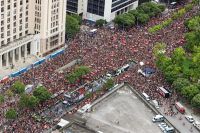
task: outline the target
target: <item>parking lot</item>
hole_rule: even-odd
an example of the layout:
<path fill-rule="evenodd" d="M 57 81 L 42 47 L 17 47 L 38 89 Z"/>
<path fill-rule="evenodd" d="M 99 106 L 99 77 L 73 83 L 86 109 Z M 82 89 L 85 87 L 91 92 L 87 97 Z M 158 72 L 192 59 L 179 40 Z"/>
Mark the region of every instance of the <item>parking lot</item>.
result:
<path fill-rule="evenodd" d="M 160 133 L 161 131 L 158 127 L 158 125 L 153 123 L 152 121 L 152 117 L 154 116 L 153 112 L 147 107 L 145 106 L 143 102 L 138 99 L 134 93 L 127 87 L 123 87 L 118 90 L 100 102 L 94 106 L 93 107 L 93 111 L 90 112 L 85 114 L 84 115 L 87 121 L 87 126 L 97 131 L 101 131 L 105 133 Z"/>

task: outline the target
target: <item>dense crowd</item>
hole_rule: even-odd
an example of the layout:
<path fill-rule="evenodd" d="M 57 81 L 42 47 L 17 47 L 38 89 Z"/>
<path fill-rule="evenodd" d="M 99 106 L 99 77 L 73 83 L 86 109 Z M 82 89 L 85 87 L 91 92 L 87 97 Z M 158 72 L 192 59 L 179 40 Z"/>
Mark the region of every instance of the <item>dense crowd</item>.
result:
<path fill-rule="evenodd" d="M 2 90 L 7 90 L 16 80 L 20 80 L 25 84 L 32 84 L 36 85 L 40 83 L 43 85 L 53 94 L 61 90 L 68 91 L 73 90 L 68 84 L 66 78 L 66 74 L 74 68 L 68 68 L 62 73 L 54 71 L 76 59 L 81 59 L 82 64 L 88 66 L 93 70 L 88 76 L 92 80 L 96 79 L 107 72 L 114 70 L 124 65 L 130 60 L 134 60 L 137 62 L 144 62 L 145 66 L 140 66 L 139 63 L 134 67 L 115 78 L 117 83 L 128 82 L 139 92 L 146 92 L 152 99 L 156 99 L 160 102 L 161 106 L 164 102 L 168 104 L 165 109 L 166 113 L 174 113 L 169 106 L 178 98 L 175 93 L 170 100 L 166 101 L 156 92 L 156 88 L 159 86 L 170 88 L 170 85 L 166 83 L 162 74 L 158 69 L 155 74 L 148 78 L 142 76 L 137 73 L 137 69 L 148 66 L 156 69 L 155 64 L 155 60 L 153 57 L 152 51 L 153 47 L 156 42 L 163 42 L 167 44 L 167 55 L 175 48 L 184 44 L 184 34 L 187 30 L 184 26 L 184 19 L 191 17 L 195 14 L 196 10 L 192 10 L 183 17 L 175 21 L 169 26 L 153 35 L 148 33 L 148 28 L 161 22 L 171 16 L 167 15 L 154 18 L 145 26 L 137 26 L 125 31 L 117 29 L 111 30 L 104 28 L 98 29 L 96 34 L 92 37 L 84 32 L 80 32 L 70 43 L 64 54 L 58 56 L 50 60 L 35 68 L 30 69 L 29 71 L 19 77 L 13 79 L 3 86 Z M 56 98 L 48 101 L 39 105 L 38 109 L 31 110 L 25 109 L 19 113 L 20 117 L 12 121 L 8 121 L 4 118 L 4 114 L 8 108 L 12 107 L 17 108 L 17 98 L 14 97 L 6 101 L 0 105 L 1 110 L 0 111 L 0 125 L 5 123 L 4 132 L 14 132 L 19 133 L 33 132 L 38 133 L 53 126 L 54 122 L 36 122 L 32 116 L 33 112 L 42 113 L 42 111 L 55 104 L 58 100 L 63 99 L 62 94 Z M 79 107 L 78 105 L 75 109 L 76 111 Z M 88 100 L 81 104 L 89 102 Z M 76 112 L 72 110 L 71 113 Z"/>

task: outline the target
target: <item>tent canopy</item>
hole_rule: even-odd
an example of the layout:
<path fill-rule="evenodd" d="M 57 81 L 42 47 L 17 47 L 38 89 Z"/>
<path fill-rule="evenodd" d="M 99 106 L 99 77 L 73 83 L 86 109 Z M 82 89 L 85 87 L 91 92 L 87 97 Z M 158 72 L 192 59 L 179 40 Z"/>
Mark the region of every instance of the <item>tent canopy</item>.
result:
<path fill-rule="evenodd" d="M 152 74 L 155 73 L 155 69 L 147 67 L 145 69 L 144 67 L 144 71 L 143 69 L 144 73 L 148 74 Z"/>
<path fill-rule="evenodd" d="M 61 119 L 59 123 L 57 125 L 61 127 L 62 128 L 66 126 L 68 123 L 69 125 L 69 121 L 62 119 Z"/>

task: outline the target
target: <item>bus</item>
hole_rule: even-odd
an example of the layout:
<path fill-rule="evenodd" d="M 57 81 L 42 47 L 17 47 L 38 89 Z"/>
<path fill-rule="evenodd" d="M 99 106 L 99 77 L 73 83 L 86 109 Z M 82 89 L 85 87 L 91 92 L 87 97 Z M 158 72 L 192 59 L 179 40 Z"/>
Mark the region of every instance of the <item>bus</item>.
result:
<path fill-rule="evenodd" d="M 157 90 L 158 93 L 165 98 L 169 98 L 170 94 L 167 90 L 162 87 L 158 87 Z"/>
<path fill-rule="evenodd" d="M 183 105 L 179 102 L 176 102 L 175 105 L 176 108 L 180 113 L 184 114 L 185 113 L 185 109 Z"/>

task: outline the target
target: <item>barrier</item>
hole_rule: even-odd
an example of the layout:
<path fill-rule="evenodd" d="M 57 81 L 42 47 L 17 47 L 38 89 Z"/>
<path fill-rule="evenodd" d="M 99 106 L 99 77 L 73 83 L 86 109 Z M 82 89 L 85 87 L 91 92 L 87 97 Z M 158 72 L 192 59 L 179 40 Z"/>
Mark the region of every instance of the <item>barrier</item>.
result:
<path fill-rule="evenodd" d="M 60 49 L 62 50 L 59 50 L 56 52 L 50 55 L 50 58 L 54 58 L 63 53 L 64 53 L 64 49 Z"/>
<path fill-rule="evenodd" d="M 8 79 L 9 81 L 9 77 L 13 78 L 18 76 L 23 73 L 27 72 L 29 70 L 34 67 L 36 67 L 45 62 L 46 62 L 47 59 L 51 59 L 54 58 L 59 55 L 64 53 L 65 50 L 63 49 L 61 49 L 52 54 L 47 56 L 40 60 L 35 62 L 35 63 L 32 64 L 28 66 L 27 67 L 20 70 L 16 72 L 14 72 L 7 76 L 6 77 L 4 80 L 4 78 L 2 79 L 0 79 L 0 84 L 2 81 L 3 83 L 6 78 L 6 81 Z"/>
<path fill-rule="evenodd" d="M 45 62 L 47 60 L 44 58 L 40 60 L 39 59 L 39 64 L 41 64 Z"/>
<path fill-rule="evenodd" d="M 19 70 L 19 73 L 22 74 L 26 72 L 27 72 L 27 68 L 21 68 L 23 69 Z"/>
<path fill-rule="evenodd" d="M 40 62 L 38 61 L 32 64 L 34 65 L 32 66 L 36 67 L 36 66 L 40 65 Z"/>
<path fill-rule="evenodd" d="M 20 75 L 20 71 L 18 71 L 13 73 L 9 76 L 13 78 L 19 76 Z"/>

